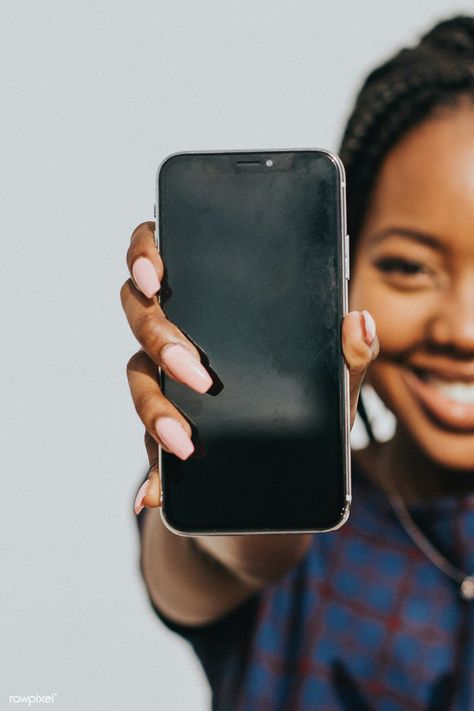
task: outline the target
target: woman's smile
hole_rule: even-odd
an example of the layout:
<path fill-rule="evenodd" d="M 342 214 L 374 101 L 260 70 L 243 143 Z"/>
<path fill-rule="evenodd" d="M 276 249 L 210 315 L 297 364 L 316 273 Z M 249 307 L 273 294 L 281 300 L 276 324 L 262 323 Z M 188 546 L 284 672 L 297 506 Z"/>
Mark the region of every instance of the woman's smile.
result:
<path fill-rule="evenodd" d="M 474 374 L 461 373 L 455 369 L 444 369 L 429 367 L 401 368 L 401 375 L 410 394 L 420 407 L 425 409 L 427 416 L 431 417 L 440 427 L 461 432 L 474 432 Z"/>

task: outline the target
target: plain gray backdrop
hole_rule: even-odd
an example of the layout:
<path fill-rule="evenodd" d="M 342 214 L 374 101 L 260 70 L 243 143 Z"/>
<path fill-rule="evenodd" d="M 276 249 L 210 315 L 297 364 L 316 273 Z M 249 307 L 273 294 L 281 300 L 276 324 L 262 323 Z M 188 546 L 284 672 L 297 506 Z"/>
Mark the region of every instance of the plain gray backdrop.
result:
<path fill-rule="evenodd" d="M 0 709 L 13 708 L 9 695 L 56 694 L 54 707 L 65 711 L 198 710 L 208 709 L 209 695 L 201 669 L 185 643 L 163 628 L 150 608 L 138 570 L 138 542 L 132 508 L 137 487 L 146 470 L 142 427 L 133 410 L 125 377 L 125 363 L 137 347 L 122 315 L 118 293 L 127 275 L 124 259 L 132 229 L 140 222 L 152 218 L 156 166 L 171 152 L 182 150 L 309 147 L 336 149 L 355 91 L 369 69 L 402 44 L 412 42 L 436 20 L 458 12 L 474 12 L 474 3 L 443 0 L 214 0 L 187 1 L 73 0 L 3 0 L 0 26 L 1 82 L 1 374 L 2 562 L 0 652 Z"/>

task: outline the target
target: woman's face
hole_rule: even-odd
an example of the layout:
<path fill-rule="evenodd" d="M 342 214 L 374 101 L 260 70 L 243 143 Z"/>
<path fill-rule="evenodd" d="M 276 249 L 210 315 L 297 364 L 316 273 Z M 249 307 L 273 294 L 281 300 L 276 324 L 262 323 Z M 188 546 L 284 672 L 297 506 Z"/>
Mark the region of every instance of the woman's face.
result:
<path fill-rule="evenodd" d="M 351 283 L 351 309 L 368 309 L 375 318 L 381 346 L 379 357 L 370 369 L 369 380 L 398 420 L 401 430 L 436 464 L 453 469 L 474 470 L 474 105 L 465 100 L 456 108 L 447 108 L 408 133 L 385 159 L 370 204 L 368 214 L 359 238 Z"/>

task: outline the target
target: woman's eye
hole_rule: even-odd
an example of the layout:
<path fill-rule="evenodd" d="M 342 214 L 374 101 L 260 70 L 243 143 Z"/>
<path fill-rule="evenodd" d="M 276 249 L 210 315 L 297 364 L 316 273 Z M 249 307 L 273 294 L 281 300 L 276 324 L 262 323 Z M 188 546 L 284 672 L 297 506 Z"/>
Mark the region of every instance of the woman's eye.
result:
<path fill-rule="evenodd" d="M 383 273 L 400 273 L 406 275 L 416 275 L 424 272 L 424 266 L 420 263 L 400 258 L 383 258 L 376 261 L 375 264 Z"/>
<path fill-rule="evenodd" d="M 439 270 L 435 270 L 430 266 L 425 263 L 396 256 L 391 257 L 387 256 L 374 260 L 374 265 L 384 276 L 385 282 L 394 288 L 405 291 L 419 290 L 429 288 L 438 285 L 440 276 Z"/>

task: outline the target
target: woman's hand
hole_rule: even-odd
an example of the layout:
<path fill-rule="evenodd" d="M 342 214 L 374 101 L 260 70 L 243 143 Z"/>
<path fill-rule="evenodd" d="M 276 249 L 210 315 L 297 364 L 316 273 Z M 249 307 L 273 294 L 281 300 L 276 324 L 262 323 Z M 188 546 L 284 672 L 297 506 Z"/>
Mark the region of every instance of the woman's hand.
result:
<path fill-rule="evenodd" d="M 350 383 L 350 428 L 354 425 L 361 386 L 367 369 L 370 364 L 378 355 L 380 346 L 373 317 L 368 311 L 351 311 L 344 317 L 342 329 L 342 345 L 344 357 L 349 369 Z"/>
<path fill-rule="evenodd" d="M 157 300 L 157 295 L 164 272 L 164 266 L 156 247 L 153 222 L 144 222 L 134 230 L 127 254 L 127 263 L 131 276 L 121 289 L 122 304 L 132 331 L 142 347 L 130 360 L 127 366 L 128 381 L 136 410 L 146 429 L 145 442 L 150 463 L 149 476 L 138 492 L 135 503 L 135 512 L 139 513 L 144 506 L 152 508 L 160 505 L 161 495 L 157 458 L 158 444 L 182 459 L 187 459 L 194 451 L 189 424 L 174 405 L 163 396 L 158 384 L 158 365 L 170 377 L 187 385 L 199 393 L 204 393 L 212 386 L 212 379 L 201 363 L 198 351 L 176 326 L 166 318 Z M 343 353 L 350 371 L 350 393 L 351 429 L 354 423 L 360 389 L 367 367 L 378 354 L 379 344 L 375 331 L 375 324 L 369 313 L 353 311 L 345 316 L 342 329 Z"/>
<path fill-rule="evenodd" d="M 158 384 L 158 365 L 169 376 L 187 385 L 200 393 L 205 393 L 212 384 L 212 379 L 201 364 L 198 351 L 176 326 L 166 319 L 156 297 L 165 270 L 155 245 L 154 223 L 147 222 L 138 226 L 133 233 L 127 255 L 127 263 L 132 277 L 121 288 L 122 304 L 132 331 L 142 347 L 130 360 L 127 366 L 129 385 L 136 410 L 146 429 L 146 444 L 151 466 L 148 480 L 142 486 L 137 497 L 135 511 L 139 512 L 143 506 L 158 506 L 160 502 L 160 486 L 157 465 L 157 444 L 184 460 L 192 454 L 194 446 L 191 440 L 191 428 L 186 420 L 172 403 L 163 396 Z"/>

